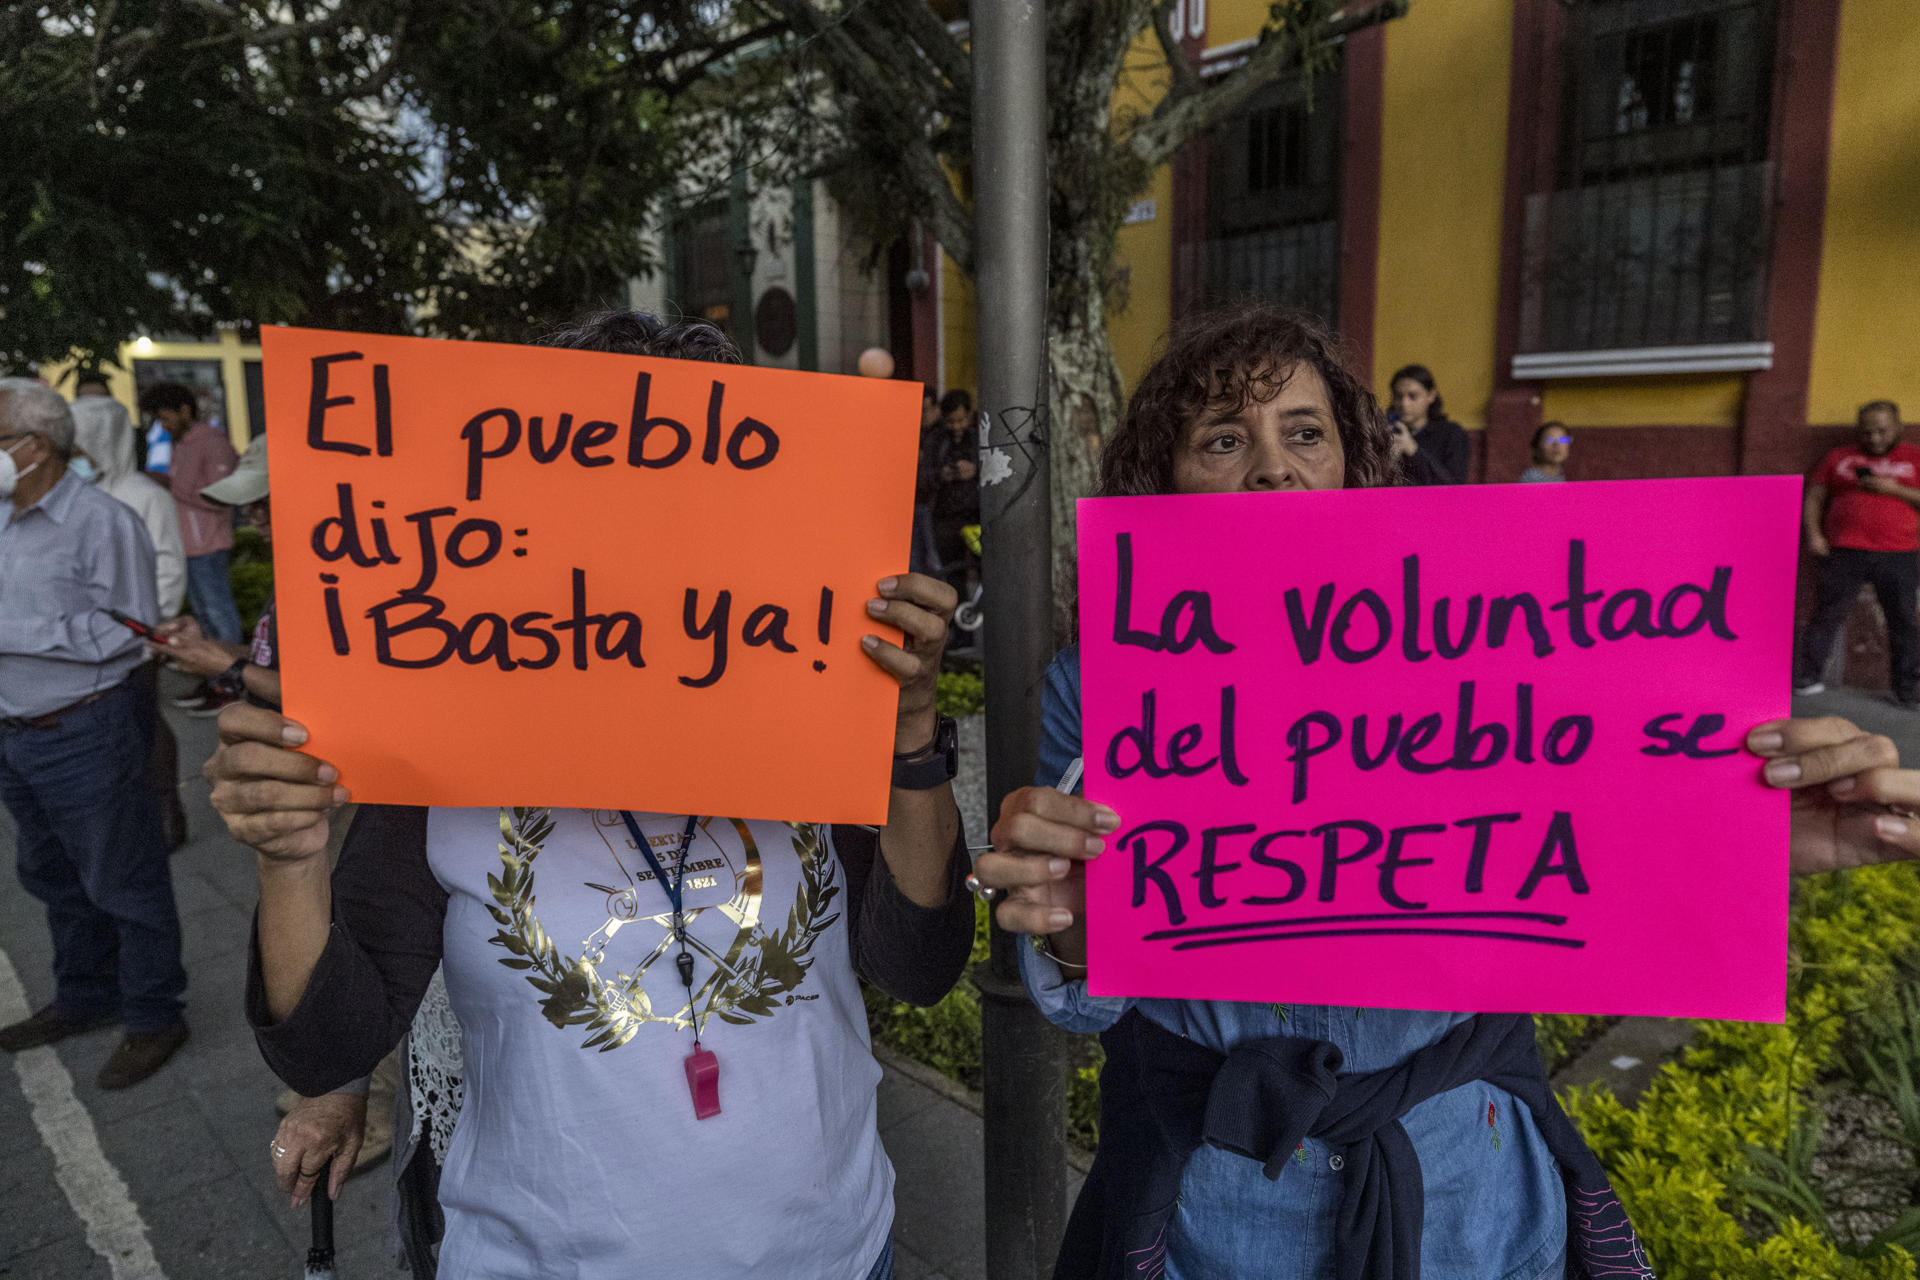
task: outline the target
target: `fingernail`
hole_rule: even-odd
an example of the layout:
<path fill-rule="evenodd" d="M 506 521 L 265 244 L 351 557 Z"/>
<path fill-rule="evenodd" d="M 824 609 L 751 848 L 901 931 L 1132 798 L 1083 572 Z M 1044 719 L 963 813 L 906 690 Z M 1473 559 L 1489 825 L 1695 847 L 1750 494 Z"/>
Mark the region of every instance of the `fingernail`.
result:
<path fill-rule="evenodd" d="M 1094 836 L 1085 837 L 1084 846 L 1087 855 L 1096 855 L 1104 851 L 1104 841 Z"/>
<path fill-rule="evenodd" d="M 308 738 L 308 733 L 303 727 L 292 723 L 285 723 L 282 732 L 283 741 L 290 745 L 300 745 L 306 742 Z"/>
<path fill-rule="evenodd" d="M 1784 747 L 1784 735 L 1778 732 L 1768 731 L 1756 731 L 1749 735 L 1748 742 L 1749 749 L 1756 752 L 1767 752 L 1778 751 Z"/>
<path fill-rule="evenodd" d="M 1876 819 L 1876 831 L 1882 839 L 1893 840 L 1902 838 L 1906 836 L 1909 828 L 1907 822 L 1899 818 L 1888 816 L 1883 816 Z"/>
<path fill-rule="evenodd" d="M 1764 776 L 1768 782 L 1777 786 L 1791 785 L 1802 777 L 1802 768 L 1797 762 L 1782 760 L 1769 763 L 1764 770 Z"/>
<path fill-rule="evenodd" d="M 881 642 L 878 637 L 870 635 L 862 637 L 860 642 L 863 648 L 869 651 L 877 651 L 880 646 Z"/>
<path fill-rule="evenodd" d="M 1067 927 L 1072 923 L 1073 917 L 1071 912 L 1065 909 L 1055 908 L 1049 914 L 1049 923 L 1057 929 Z"/>
<path fill-rule="evenodd" d="M 870 615 L 877 616 L 883 616 L 886 612 L 888 606 L 886 601 L 879 599 L 869 599 L 866 608 Z"/>
<path fill-rule="evenodd" d="M 1049 860 L 1048 865 L 1049 873 L 1056 878 L 1065 876 L 1069 871 L 1072 865 L 1070 860 L 1062 858 L 1054 858 Z"/>
<path fill-rule="evenodd" d="M 335 787 L 333 791 L 333 796 L 335 804 L 346 804 L 351 796 L 347 788 L 341 787 Z"/>
<path fill-rule="evenodd" d="M 318 769 L 316 775 L 318 781 L 323 784 L 333 783 L 338 777 L 338 770 L 333 766 L 323 763 Z"/>
<path fill-rule="evenodd" d="M 1857 780 L 1851 776 L 1838 779 L 1828 785 L 1829 793 L 1835 796 L 1844 796 L 1854 791 L 1857 785 Z"/>
<path fill-rule="evenodd" d="M 1120 824 L 1120 818 L 1116 812 L 1103 805 L 1097 807 L 1094 823 L 1097 830 L 1104 832 L 1110 832 L 1117 829 Z"/>
<path fill-rule="evenodd" d="M 898 585 L 898 578 L 890 576 L 879 580 L 877 585 L 879 590 L 884 593 L 893 591 Z"/>

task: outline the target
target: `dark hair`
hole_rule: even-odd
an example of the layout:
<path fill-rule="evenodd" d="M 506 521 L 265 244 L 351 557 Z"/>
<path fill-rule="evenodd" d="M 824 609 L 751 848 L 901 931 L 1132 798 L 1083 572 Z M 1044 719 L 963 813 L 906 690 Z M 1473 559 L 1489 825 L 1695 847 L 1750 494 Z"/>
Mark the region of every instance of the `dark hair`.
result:
<path fill-rule="evenodd" d="M 923 405 L 928 401 L 933 401 L 937 403 L 939 399 L 939 394 L 932 383 L 923 383 Z"/>
<path fill-rule="evenodd" d="M 973 406 L 972 396 L 965 390 L 958 387 L 947 391 L 940 401 L 940 408 L 943 415 L 958 409 L 971 413 Z"/>
<path fill-rule="evenodd" d="M 1857 412 L 1856 425 L 1864 425 L 1865 419 L 1870 413 L 1883 412 L 1891 414 L 1897 422 L 1901 420 L 1900 411 L 1897 403 L 1889 399 L 1877 399 L 1862 405 Z"/>
<path fill-rule="evenodd" d="M 1436 380 L 1430 369 L 1420 364 L 1409 364 L 1397 370 L 1389 380 L 1388 388 L 1391 395 L 1394 386 L 1402 379 L 1411 379 L 1417 383 L 1434 396 L 1428 410 L 1429 418 L 1445 417 L 1443 398 L 1438 394 Z"/>
<path fill-rule="evenodd" d="M 155 384 L 142 393 L 139 403 L 142 414 L 153 414 L 162 410 L 185 409 L 191 417 L 197 420 L 199 416 L 198 399 L 188 387 L 174 382 L 163 382 Z"/>
<path fill-rule="evenodd" d="M 739 349 L 723 330 L 705 319 L 686 317 L 669 322 L 650 314 L 632 310 L 609 309 L 596 312 L 543 338 L 540 345 L 559 348 L 736 364 L 744 363 Z"/>
<path fill-rule="evenodd" d="M 1529 447 L 1537 451 L 1545 434 L 1550 430 L 1559 430 L 1571 434 L 1565 423 L 1558 420 L 1550 420 L 1541 424 L 1533 434 Z"/>
<path fill-rule="evenodd" d="M 1197 317 L 1177 327 L 1132 394 L 1121 429 L 1103 451 L 1099 496 L 1142 496 L 1172 492 L 1174 451 L 1195 416 L 1215 405 L 1237 413 L 1250 401 L 1265 402 L 1280 393 L 1294 370 L 1303 364 L 1317 371 L 1326 385 L 1345 457 L 1345 487 L 1373 487 L 1392 483 L 1396 475 L 1385 419 L 1371 391 L 1341 362 L 1335 339 L 1315 321 L 1300 313 L 1268 303 L 1249 303 Z"/>
<path fill-rule="evenodd" d="M 74 387 L 76 395 L 81 388 L 90 385 L 96 385 L 106 389 L 110 389 L 110 384 L 106 375 L 96 370 L 89 370 L 77 374 L 74 380 Z"/>

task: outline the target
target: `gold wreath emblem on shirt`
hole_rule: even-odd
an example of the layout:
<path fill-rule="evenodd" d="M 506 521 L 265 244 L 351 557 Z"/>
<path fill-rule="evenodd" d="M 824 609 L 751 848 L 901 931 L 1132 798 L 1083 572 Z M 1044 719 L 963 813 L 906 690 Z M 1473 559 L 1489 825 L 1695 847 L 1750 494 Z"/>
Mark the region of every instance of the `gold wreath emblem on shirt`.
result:
<path fill-rule="evenodd" d="M 664 1022 L 681 1028 L 715 1014 L 728 1023 L 747 1024 L 772 1015 L 805 980 L 817 936 L 839 918 L 826 912 L 839 892 L 832 859 L 824 856 L 816 827 L 789 823 L 801 873 L 800 888 L 783 930 L 770 934 L 755 919 L 731 971 L 715 971 L 693 1001 L 669 1013 L 656 1013 L 642 983 L 645 965 L 630 974 L 603 975 L 598 964 L 559 951 L 534 912 L 534 864 L 555 827 L 550 810 L 542 808 L 501 808 L 499 817 L 501 873 L 487 876 L 493 902 L 487 909 L 500 929 L 489 941 L 509 952 L 500 963 L 524 973 L 529 983 L 542 994 L 541 1011 L 555 1027 L 585 1026 L 589 1034 L 581 1047 L 606 1051 L 627 1043 L 646 1022 Z M 703 1011 L 693 1008 L 702 993 L 707 995 Z"/>

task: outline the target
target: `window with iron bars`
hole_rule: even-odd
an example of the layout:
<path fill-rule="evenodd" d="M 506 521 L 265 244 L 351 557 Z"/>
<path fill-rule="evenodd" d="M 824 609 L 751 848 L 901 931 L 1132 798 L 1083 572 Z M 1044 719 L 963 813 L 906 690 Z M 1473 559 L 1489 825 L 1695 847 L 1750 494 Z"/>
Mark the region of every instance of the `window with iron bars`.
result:
<path fill-rule="evenodd" d="M 1775 15 L 1774 0 L 1572 0 L 1566 39 L 1560 145 L 1553 189 L 1528 197 L 1525 224 L 1525 278 L 1519 348 L 1522 353 L 1631 350 L 1761 342 L 1766 336 L 1765 306 L 1773 177 L 1768 155 Z"/>
<path fill-rule="evenodd" d="M 1203 241 L 1181 247 L 1189 306 L 1205 306 L 1246 299 L 1274 301 L 1301 308 L 1332 324 L 1337 321 L 1339 243 L 1340 119 L 1340 75 L 1337 64 L 1310 77 L 1285 81 L 1260 93 L 1241 117 L 1215 130 L 1209 143 L 1206 233 Z"/>

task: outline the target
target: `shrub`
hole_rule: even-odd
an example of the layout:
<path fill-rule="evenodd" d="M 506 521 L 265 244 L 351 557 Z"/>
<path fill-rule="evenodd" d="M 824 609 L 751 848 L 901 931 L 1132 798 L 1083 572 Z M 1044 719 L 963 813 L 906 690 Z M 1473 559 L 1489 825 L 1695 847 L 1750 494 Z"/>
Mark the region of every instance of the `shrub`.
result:
<path fill-rule="evenodd" d="M 229 572 L 232 594 L 243 624 L 244 634 L 250 635 L 273 592 L 274 579 L 270 547 L 258 531 L 250 527 L 243 526 L 235 530 L 234 546 L 229 559 Z"/>
<path fill-rule="evenodd" d="M 1886 997 L 1901 964 L 1920 952 L 1920 880 L 1912 866 L 1890 866 L 1801 882 L 1791 920 L 1788 1010 L 1786 1025 L 1699 1021 L 1694 1046 L 1660 1072 L 1632 1110 L 1602 1087 L 1572 1092 L 1567 1107 L 1608 1169 L 1662 1280 L 1784 1280 L 1788 1277 L 1833 1277 L 1837 1280 L 1910 1280 L 1917 1275 L 1911 1254 L 1887 1242 L 1854 1251 L 1837 1243 L 1804 1179 L 1789 1187 L 1810 1148 L 1808 1113 L 1850 1039 L 1879 1034 Z"/>
<path fill-rule="evenodd" d="M 940 672 L 937 678 L 936 705 L 940 713 L 957 718 L 984 712 L 984 679 L 977 665 Z"/>

